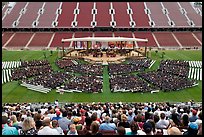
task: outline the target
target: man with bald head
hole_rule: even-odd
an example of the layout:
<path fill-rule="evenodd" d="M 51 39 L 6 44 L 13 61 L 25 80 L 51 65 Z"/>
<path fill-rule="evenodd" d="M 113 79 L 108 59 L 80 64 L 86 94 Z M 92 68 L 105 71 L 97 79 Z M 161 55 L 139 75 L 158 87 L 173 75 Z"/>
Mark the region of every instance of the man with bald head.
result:
<path fill-rule="evenodd" d="M 51 122 L 51 121 L 49 117 L 45 117 L 47 118 L 44 118 L 43 123 L 42 121 L 43 127 L 38 131 L 38 135 L 60 135 L 58 131 L 55 129 L 53 129 L 51 125 L 52 125 Z"/>

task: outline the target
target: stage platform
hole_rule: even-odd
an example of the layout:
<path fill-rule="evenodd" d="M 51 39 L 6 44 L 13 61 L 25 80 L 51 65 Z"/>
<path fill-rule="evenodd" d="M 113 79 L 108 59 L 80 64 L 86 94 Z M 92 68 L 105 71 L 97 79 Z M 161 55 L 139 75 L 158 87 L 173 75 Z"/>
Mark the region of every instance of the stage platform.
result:
<path fill-rule="evenodd" d="M 110 63 L 114 63 L 118 64 L 123 62 L 127 59 L 126 58 L 138 56 L 138 53 L 134 51 L 131 51 L 129 56 L 123 56 L 116 54 L 116 56 L 114 57 L 107 57 L 106 53 L 104 52 L 103 51 L 103 55 L 102 57 L 98 56 L 100 57 L 92 57 L 94 56 L 90 54 L 89 56 L 79 56 L 79 55 L 78 51 L 74 51 L 70 53 L 66 56 L 69 57 L 70 57 L 70 55 L 73 57 L 77 57 L 82 58 L 86 61 L 90 63 L 98 64 L 107 65 Z M 142 57 L 141 53 L 140 55 L 139 53 L 139 57 Z"/>

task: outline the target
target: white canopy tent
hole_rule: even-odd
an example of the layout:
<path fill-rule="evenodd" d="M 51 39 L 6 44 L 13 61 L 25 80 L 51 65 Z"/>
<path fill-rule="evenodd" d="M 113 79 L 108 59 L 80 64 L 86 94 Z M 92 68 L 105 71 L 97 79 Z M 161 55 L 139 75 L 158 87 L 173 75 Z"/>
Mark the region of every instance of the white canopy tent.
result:
<path fill-rule="evenodd" d="M 78 38 L 64 39 L 60 40 L 63 42 L 79 41 L 97 41 L 104 42 L 108 42 L 113 41 L 111 42 L 116 41 L 129 41 L 148 42 L 148 39 L 133 38 L 119 37 L 84 37 L 82 38 Z"/>

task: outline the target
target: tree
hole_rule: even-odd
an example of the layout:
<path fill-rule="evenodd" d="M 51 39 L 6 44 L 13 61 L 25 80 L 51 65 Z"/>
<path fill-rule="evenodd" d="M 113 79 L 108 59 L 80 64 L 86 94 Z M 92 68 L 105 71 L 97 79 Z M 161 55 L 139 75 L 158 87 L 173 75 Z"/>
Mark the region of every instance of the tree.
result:
<path fill-rule="evenodd" d="M 157 51 L 156 49 L 155 54 L 157 57 L 158 50 Z"/>
<path fill-rule="evenodd" d="M 162 56 L 160 57 L 164 58 L 165 52 L 162 52 Z"/>

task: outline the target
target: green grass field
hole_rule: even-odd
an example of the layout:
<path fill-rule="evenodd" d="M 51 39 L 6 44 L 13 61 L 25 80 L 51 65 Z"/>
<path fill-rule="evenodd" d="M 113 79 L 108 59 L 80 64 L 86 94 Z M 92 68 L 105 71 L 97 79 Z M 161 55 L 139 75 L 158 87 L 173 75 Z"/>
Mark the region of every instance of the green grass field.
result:
<path fill-rule="evenodd" d="M 183 102 L 187 101 L 192 100 L 200 102 L 202 101 L 202 81 L 199 81 L 199 85 L 195 87 L 179 91 L 167 92 L 161 92 L 153 94 L 149 93 L 143 93 L 145 94 L 137 93 L 111 93 L 109 86 L 109 78 L 107 69 L 107 65 L 102 72 L 104 72 L 103 77 L 103 93 L 92 93 L 94 94 L 86 93 L 65 93 L 62 95 L 53 90 L 47 94 L 40 93 L 36 91 L 31 91 L 26 88 L 19 85 L 17 81 L 13 81 L 2 85 L 2 103 L 9 102 L 7 103 L 22 102 L 52 102 L 57 99 L 61 102 L 121 102 L 162 102 Z M 54 70 L 59 70 L 55 63 L 56 58 L 57 60 L 57 53 L 58 52 L 54 51 L 51 57 L 49 51 L 2 51 L 2 61 L 24 60 L 40 59 L 44 59 L 43 52 L 46 52 L 47 58 L 51 64 Z M 170 59 L 191 60 L 202 60 L 202 50 L 173 50 L 169 51 L 165 50 L 165 54 L 163 59 Z M 159 51 L 156 56 L 155 51 L 151 51 L 151 59 L 156 60 L 156 63 L 152 66 L 151 70 L 154 70 L 158 68 L 159 63 L 161 59 L 161 55 L 163 51 Z"/>

